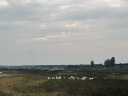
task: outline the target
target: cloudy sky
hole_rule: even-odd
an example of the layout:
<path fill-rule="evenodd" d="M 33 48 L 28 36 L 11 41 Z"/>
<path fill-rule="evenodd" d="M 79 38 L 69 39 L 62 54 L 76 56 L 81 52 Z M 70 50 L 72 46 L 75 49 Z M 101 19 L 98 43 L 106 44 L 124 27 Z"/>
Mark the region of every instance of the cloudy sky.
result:
<path fill-rule="evenodd" d="M 0 65 L 26 65 L 57 64 L 89 64 L 92 59 L 96 63 L 103 63 L 105 59 L 111 58 L 113 55 L 116 59 L 116 62 L 128 62 L 128 0 L 0 0 Z"/>

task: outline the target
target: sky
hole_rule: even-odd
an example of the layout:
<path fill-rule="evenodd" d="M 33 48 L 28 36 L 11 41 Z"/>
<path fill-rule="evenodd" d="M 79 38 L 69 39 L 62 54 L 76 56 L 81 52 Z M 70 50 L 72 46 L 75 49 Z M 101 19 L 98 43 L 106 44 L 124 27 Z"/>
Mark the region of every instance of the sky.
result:
<path fill-rule="evenodd" d="M 128 50 L 127 52 L 128 46 L 128 0 L 0 0 L 0 65 L 42 65 L 65 64 L 90 64 L 93 59 L 94 63 L 104 63 L 105 60 L 112 57 L 115 57 L 117 63 L 123 63 L 128 62 Z"/>

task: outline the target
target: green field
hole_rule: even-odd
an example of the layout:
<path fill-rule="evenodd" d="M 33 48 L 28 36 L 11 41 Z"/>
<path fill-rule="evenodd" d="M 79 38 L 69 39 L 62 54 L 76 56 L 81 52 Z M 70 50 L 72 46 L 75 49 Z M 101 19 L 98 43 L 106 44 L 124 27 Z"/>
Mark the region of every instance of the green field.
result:
<path fill-rule="evenodd" d="M 59 72 L 51 72 L 36 70 L 0 70 L 4 73 L 0 76 L 0 96 L 128 96 L 128 69 L 117 69 L 107 68 L 97 69 L 91 68 L 89 69 L 66 69 L 65 71 Z M 52 79 L 48 80 L 48 77 L 53 78 L 51 77 L 61 76 L 63 78 L 59 79 Z M 78 77 L 80 79 L 69 79 L 70 76 Z M 85 76 L 88 78 L 84 80 L 81 80 L 81 78 Z M 93 76 L 93 80 L 89 80 L 89 78 L 92 78 Z M 65 76 L 65 80 L 64 78 Z"/>

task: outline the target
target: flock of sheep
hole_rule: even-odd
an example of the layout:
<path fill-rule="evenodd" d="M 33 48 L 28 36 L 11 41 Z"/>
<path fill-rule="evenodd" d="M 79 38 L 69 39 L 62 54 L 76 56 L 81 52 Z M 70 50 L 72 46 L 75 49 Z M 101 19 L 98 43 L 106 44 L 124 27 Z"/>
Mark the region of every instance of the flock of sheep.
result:
<path fill-rule="evenodd" d="M 71 76 L 67 78 L 68 79 L 73 80 L 77 79 L 80 80 L 84 80 L 89 79 L 87 80 L 92 80 L 96 78 L 99 78 L 97 77 L 86 77 L 86 76 L 81 78 L 79 77 Z M 66 79 L 66 78 L 67 77 L 56 76 L 54 77 L 48 77 L 48 80 L 53 79 Z"/>

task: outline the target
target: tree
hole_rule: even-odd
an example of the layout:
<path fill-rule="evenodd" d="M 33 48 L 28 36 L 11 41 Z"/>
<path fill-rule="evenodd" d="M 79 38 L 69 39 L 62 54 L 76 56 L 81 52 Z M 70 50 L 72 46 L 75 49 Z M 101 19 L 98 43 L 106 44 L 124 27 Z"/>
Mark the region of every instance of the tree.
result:
<path fill-rule="evenodd" d="M 107 59 L 106 61 L 105 59 L 104 65 L 107 67 L 111 67 L 110 60 L 111 59 Z"/>
<path fill-rule="evenodd" d="M 91 67 L 94 67 L 94 61 L 91 61 Z"/>
<path fill-rule="evenodd" d="M 105 60 L 104 65 L 107 67 L 113 67 L 115 64 L 115 57 L 113 57 L 110 59 Z"/>
<path fill-rule="evenodd" d="M 115 57 L 112 57 L 110 63 L 111 61 L 111 63 L 112 68 L 115 64 Z"/>

